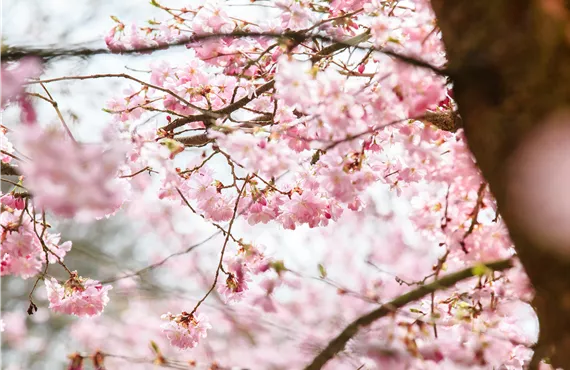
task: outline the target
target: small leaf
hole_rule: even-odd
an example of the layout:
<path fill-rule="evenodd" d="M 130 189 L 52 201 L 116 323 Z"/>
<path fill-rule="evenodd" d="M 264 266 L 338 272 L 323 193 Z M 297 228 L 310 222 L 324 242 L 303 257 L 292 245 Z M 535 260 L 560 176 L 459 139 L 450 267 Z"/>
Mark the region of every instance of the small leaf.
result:
<path fill-rule="evenodd" d="M 392 37 L 389 37 L 387 40 L 387 42 L 393 42 L 391 43 L 401 44 L 400 40 L 396 38 Z"/>
<path fill-rule="evenodd" d="M 475 265 L 472 269 L 472 272 L 474 276 L 478 276 L 481 277 L 487 275 L 491 272 L 493 272 L 485 265 L 480 263 L 480 264 Z"/>
<path fill-rule="evenodd" d="M 318 271 L 319 269 L 320 278 L 324 279 L 325 278 L 327 277 L 327 272 L 325 268 L 322 264 L 318 264 Z"/>
<path fill-rule="evenodd" d="M 150 343 L 150 345 L 155 354 L 160 354 L 161 352 L 156 342 L 155 342 L 151 340 Z"/>
<path fill-rule="evenodd" d="M 278 260 L 271 263 L 271 267 L 276 271 L 278 275 L 282 274 L 280 273 L 287 270 L 282 260 Z"/>
<path fill-rule="evenodd" d="M 319 161 L 320 157 L 320 156 L 325 152 L 319 149 L 313 154 L 310 164 L 313 165 L 317 163 Z"/>

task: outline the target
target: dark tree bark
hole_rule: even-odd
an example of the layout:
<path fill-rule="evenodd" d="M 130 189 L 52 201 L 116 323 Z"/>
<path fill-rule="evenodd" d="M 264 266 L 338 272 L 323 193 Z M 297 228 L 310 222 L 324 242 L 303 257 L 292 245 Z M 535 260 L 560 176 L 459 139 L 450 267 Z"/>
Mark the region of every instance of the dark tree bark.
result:
<path fill-rule="evenodd" d="M 549 358 L 553 366 L 570 369 L 570 261 L 559 256 L 553 249 L 541 244 L 519 220 L 517 206 L 510 196 L 507 174 L 513 165 L 511 159 L 514 152 L 526 138 L 532 139 L 533 131 L 540 127 L 546 117 L 565 108 L 570 108 L 570 1 L 557 0 L 431 0 L 448 54 L 448 69 L 454 85 L 454 96 L 458 105 L 468 143 L 484 176 L 489 183 L 516 248 L 517 253 L 529 276 L 536 292 L 533 304 L 540 321 L 539 340 L 531 368 L 535 368 L 540 359 Z"/>

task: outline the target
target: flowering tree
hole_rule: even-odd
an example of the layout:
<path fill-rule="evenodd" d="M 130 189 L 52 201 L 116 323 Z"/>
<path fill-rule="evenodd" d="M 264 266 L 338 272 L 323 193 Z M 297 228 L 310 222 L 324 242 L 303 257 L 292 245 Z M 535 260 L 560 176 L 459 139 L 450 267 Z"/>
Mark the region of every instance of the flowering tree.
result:
<path fill-rule="evenodd" d="M 226 369 L 249 368 L 511 369 L 538 368 L 541 359 L 556 366 L 570 366 L 568 248 L 566 189 L 558 171 L 568 171 L 567 110 L 570 85 L 553 80 L 569 81 L 569 12 L 563 1 L 464 2 L 460 1 L 252 1 L 250 9 L 267 8 L 267 13 L 236 14 L 230 2 L 206 2 L 177 7 L 152 0 L 158 17 L 142 25 L 113 17 L 115 24 L 106 37 L 107 49 L 41 49 L 9 48 L 2 53 L 2 106 L 19 105 L 22 121 L 2 130 L 2 172 L 13 187 L 2 196 L 1 274 L 35 281 L 28 297 L 28 315 L 47 305 L 54 315 L 77 315 L 68 333 L 74 340 L 69 369 L 80 369 L 89 362 L 97 369 L 162 367 Z M 73 244 L 63 240 L 52 225 L 63 218 L 86 223 L 123 214 L 139 224 L 141 233 L 158 236 L 170 245 L 145 266 L 127 267 L 119 275 L 85 277 L 65 260 Z M 109 124 L 96 144 L 78 141 L 49 89 L 51 84 L 107 78 L 127 79 L 132 87 L 124 93 L 109 91 Z M 42 77 L 42 63 L 69 55 L 84 56 L 108 53 L 157 55 L 148 72 Z M 289 243 L 288 255 L 308 259 L 299 265 L 250 235 L 265 225 L 276 225 L 285 239 L 315 228 L 326 245 L 319 257 L 306 252 L 307 246 Z M 51 103 L 60 122 L 48 125 L 36 114 L 35 103 Z M 160 58 L 160 49 L 186 47 L 182 58 Z M 167 293 L 149 302 L 143 293 L 150 284 Z M 524 328 L 535 319 L 532 302 L 541 325 L 541 334 Z M 389 199 L 377 199 L 382 189 L 389 191 Z M 557 95 L 536 98 L 551 88 Z"/>

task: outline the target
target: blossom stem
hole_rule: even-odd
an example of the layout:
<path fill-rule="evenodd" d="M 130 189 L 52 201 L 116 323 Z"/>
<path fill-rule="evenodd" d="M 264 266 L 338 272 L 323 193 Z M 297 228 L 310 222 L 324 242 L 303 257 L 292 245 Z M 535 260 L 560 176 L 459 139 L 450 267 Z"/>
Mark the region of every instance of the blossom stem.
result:
<path fill-rule="evenodd" d="M 245 178 L 243 185 L 237 197 L 234 208 L 232 217 L 229 223 L 228 230 L 226 234 L 223 246 L 221 252 L 213 283 L 207 293 L 201 298 L 193 309 L 190 313 L 190 317 L 196 312 L 198 308 L 205 300 L 215 288 L 217 284 L 219 273 L 222 267 L 223 259 L 226 247 L 228 243 L 230 236 L 232 227 L 237 215 L 238 208 L 240 200 L 247 184 L 250 176 L 248 173 Z"/>

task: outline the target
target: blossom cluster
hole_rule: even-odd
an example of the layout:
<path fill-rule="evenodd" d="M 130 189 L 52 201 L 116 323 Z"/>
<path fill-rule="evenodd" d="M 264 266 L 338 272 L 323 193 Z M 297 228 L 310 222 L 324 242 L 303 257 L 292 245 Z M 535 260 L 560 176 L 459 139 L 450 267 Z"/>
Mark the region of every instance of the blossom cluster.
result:
<path fill-rule="evenodd" d="M 101 314 L 109 301 L 108 292 L 113 288 L 109 285 L 103 285 L 97 281 L 83 278 L 77 275 L 77 272 L 73 272 L 70 278 L 63 285 L 53 278 L 44 280 L 48 296 L 49 306 L 53 311 L 70 315 L 80 316 L 96 316 Z"/>
<path fill-rule="evenodd" d="M 34 220 L 25 210 L 26 201 L 20 197 L 5 193 L 0 199 L 0 203 L 2 210 L 0 214 L 0 223 L 2 230 L 0 252 L 1 257 L 0 268 L 0 275 L 15 275 L 25 279 L 35 276 L 41 271 L 44 264 L 60 262 L 70 250 L 72 245 L 70 241 L 60 243 L 60 235 L 46 231 L 46 225 L 42 223 L 40 214 Z"/>
<path fill-rule="evenodd" d="M 211 327 L 206 317 L 200 314 L 196 314 L 184 312 L 175 315 L 168 313 L 161 316 L 161 318 L 167 322 L 160 326 L 172 345 L 184 349 L 192 348 L 196 347 L 200 339 L 201 338 L 207 338 L 207 332 Z"/>
<path fill-rule="evenodd" d="M 68 137 L 64 131 L 52 126 L 43 129 L 36 126 L 20 130 L 21 140 L 20 147 L 30 159 L 18 165 L 26 179 L 26 185 L 34 194 L 34 202 L 37 207 L 46 209 L 61 217 L 72 217 L 77 216 L 81 218 L 96 217 L 101 217 L 114 212 L 119 208 L 124 200 L 126 193 L 125 185 L 116 178 L 121 159 L 121 152 L 116 150 L 105 150 L 97 144 L 79 144 Z"/>

